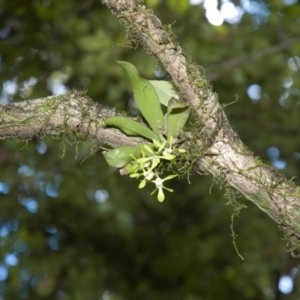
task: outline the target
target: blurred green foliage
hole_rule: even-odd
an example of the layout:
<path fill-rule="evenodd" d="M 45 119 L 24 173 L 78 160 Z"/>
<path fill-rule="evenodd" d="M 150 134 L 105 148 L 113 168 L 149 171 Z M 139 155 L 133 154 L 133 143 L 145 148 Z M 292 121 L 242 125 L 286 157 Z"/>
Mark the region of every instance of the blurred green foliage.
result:
<path fill-rule="evenodd" d="M 151 189 L 138 190 L 136 181 L 123 177 L 106 165 L 100 152 L 82 162 L 90 153 L 89 145 L 81 145 L 77 151 L 72 141 L 65 145 L 60 141 L 47 138 L 24 143 L 8 140 L 1 141 L 0 156 L 0 244 L 0 299 L 100 299 L 104 300 L 139 299 L 164 299 L 185 300 L 218 299 L 294 299 L 300 295 L 299 277 L 295 277 L 294 291 L 289 295 L 276 296 L 277 280 L 283 274 L 288 274 L 300 264 L 286 253 L 286 243 L 274 222 L 256 207 L 245 200 L 241 199 L 248 206 L 235 221 L 234 229 L 238 236 L 236 243 L 245 260 L 241 260 L 233 248 L 230 227 L 231 206 L 226 205 L 225 190 L 214 186 L 210 194 L 211 177 L 192 176 L 190 185 L 184 180 L 173 180 L 173 192 L 162 205 L 150 194 Z M 222 103 L 227 104 L 239 99 L 225 110 L 232 125 L 246 145 L 267 163 L 273 164 L 266 150 L 279 149 L 281 162 L 287 165 L 281 171 L 289 177 L 299 177 L 300 169 L 299 109 L 300 99 L 299 69 L 293 70 L 288 63 L 300 50 L 300 42 L 252 60 L 250 56 L 283 44 L 289 39 L 298 37 L 300 18 L 299 4 L 286 5 L 280 0 L 265 1 L 267 15 L 263 18 L 256 12 L 244 13 L 239 23 L 232 24 L 225 22 L 220 27 L 213 26 L 206 20 L 203 5 L 191 6 L 187 0 L 176 1 L 148 0 L 148 4 L 157 14 L 164 24 L 171 24 L 183 48 L 196 62 L 204 67 Z M 87 90 L 88 95 L 97 102 L 128 111 L 130 107 L 131 86 L 123 71 L 114 61 L 121 59 L 133 63 L 143 77 L 154 80 L 157 62 L 139 49 L 126 48 L 125 30 L 100 1 L 90 0 L 85 1 L 57 0 L 8 1 L 0 0 L 0 80 L 3 84 L 1 103 L 31 99 L 50 95 L 55 83 L 63 87 Z M 246 89 L 256 83 L 261 89 L 259 101 L 251 101 Z M 62 157 L 64 145 L 67 153 Z M 233 64 L 239 58 L 238 66 Z M 264 3 L 258 0 L 251 3 Z"/>

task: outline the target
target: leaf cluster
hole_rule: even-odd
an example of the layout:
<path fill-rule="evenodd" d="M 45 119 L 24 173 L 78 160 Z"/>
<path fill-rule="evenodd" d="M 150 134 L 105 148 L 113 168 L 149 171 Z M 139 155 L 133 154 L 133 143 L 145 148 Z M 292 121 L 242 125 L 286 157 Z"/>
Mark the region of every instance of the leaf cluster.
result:
<path fill-rule="evenodd" d="M 129 118 L 117 116 L 109 118 L 104 122 L 108 126 L 113 126 L 123 131 L 126 135 L 133 136 L 139 136 L 152 142 L 141 145 L 128 147 L 122 147 L 110 150 L 103 153 L 106 160 L 109 165 L 116 168 L 121 168 L 121 174 L 131 174 L 130 176 L 134 178 L 144 177 L 140 183 L 139 188 L 143 188 L 148 180 L 155 183 L 159 201 L 164 201 L 163 188 L 173 192 L 173 190 L 165 188 L 162 183 L 165 179 L 171 179 L 177 176 L 177 174 L 170 175 L 163 180 L 158 173 L 162 162 L 174 160 L 178 154 L 185 152 L 185 149 L 177 149 L 173 147 L 176 143 L 176 139 L 181 132 L 189 116 L 189 106 L 178 98 L 179 98 L 172 88 L 171 82 L 163 81 L 149 81 L 141 77 L 133 64 L 122 61 L 117 62 L 124 68 L 128 75 L 132 84 L 133 93 L 136 103 L 141 113 L 149 126 L 143 125 Z M 167 106 L 167 111 L 164 115 L 161 104 Z M 152 164 L 149 163 L 152 159 Z"/>

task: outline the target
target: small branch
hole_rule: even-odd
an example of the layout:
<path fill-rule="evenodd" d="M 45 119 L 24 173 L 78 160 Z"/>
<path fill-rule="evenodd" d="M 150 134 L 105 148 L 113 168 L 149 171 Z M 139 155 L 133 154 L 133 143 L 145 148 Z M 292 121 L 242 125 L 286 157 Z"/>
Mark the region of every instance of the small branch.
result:
<path fill-rule="evenodd" d="M 205 67 L 206 71 L 210 72 L 208 71 L 215 69 L 222 70 L 221 72 L 215 73 L 210 74 L 209 77 L 211 81 L 215 81 L 224 75 L 227 74 L 228 70 L 233 70 L 231 69 L 237 68 L 254 61 L 265 57 L 281 51 L 289 48 L 300 41 L 300 37 L 296 37 L 294 38 L 286 39 L 280 43 L 259 51 L 250 54 L 240 58 L 229 59 L 209 65 Z"/>

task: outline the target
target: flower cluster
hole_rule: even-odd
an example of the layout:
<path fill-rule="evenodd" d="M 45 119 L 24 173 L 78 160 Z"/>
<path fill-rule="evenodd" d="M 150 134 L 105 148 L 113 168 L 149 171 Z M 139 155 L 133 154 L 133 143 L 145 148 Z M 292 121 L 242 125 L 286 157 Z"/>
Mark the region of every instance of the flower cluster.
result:
<path fill-rule="evenodd" d="M 142 145 L 141 150 L 141 157 L 136 159 L 133 155 L 133 161 L 125 167 L 126 173 L 132 178 L 140 179 L 140 183 L 138 187 L 140 189 L 144 188 L 147 182 L 151 182 L 155 184 L 156 188 L 151 194 L 153 194 L 158 191 L 157 199 L 161 202 L 165 200 L 164 189 L 170 192 L 173 192 L 173 190 L 164 186 L 164 181 L 172 179 L 178 176 L 177 174 L 173 174 L 169 175 L 164 178 L 161 178 L 158 171 L 159 167 L 162 162 L 162 160 L 170 162 L 176 158 L 176 153 L 183 153 L 186 151 L 183 149 L 172 148 L 173 139 L 171 138 L 167 148 L 167 141 L 161 143 L 157 140 L 153 140 L 153 144 L 149 145 Z"/>

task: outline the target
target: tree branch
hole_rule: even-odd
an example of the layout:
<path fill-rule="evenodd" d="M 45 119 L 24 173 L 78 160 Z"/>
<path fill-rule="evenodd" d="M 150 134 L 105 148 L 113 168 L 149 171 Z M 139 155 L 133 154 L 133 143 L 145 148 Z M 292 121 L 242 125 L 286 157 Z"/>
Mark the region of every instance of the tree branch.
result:
<path fill-rule="evenodd" d="M 100 105 L 94 102 L 82 92 L 72 91 L 64 95 L 54 96 L 14 103 L 8 105 L 0 106 L 0 139 L 12 138 L 17 139 L 30 139 L 34 137 L 38 137 L 51 136 L 55 137 L 60 136 L 74 135 L 78 140 L 83 140 L 87 139 L 92 140 L 100 146 L 106 144 L 112 147 L 118 147 L 126 145 L 136 145 L 139 140 L 127 136 L 123 134 L 118 130 L 108 128 L 104 129 L 104 120 L 109 117 L 116 115 L 116 111 Z"/>
<path fill-rule="evenodd" d="M 296 256 L 300 248 L 300 189 L 272 168 L 265 165 L 250 153 L 231 128 L 216 95 L 207 80 L 201 67 L 195 65 L 183 51 L 167 26 L 162 26 L 156 16 L 143 5 L 143 1 L 137 0 L 102 0 L 118 18 L 128 31 L 128 35 L 134 42 L 142 45 L 145 51 L 156 57 L 170 75 L 178 88 L 181 97 L 193 107 L 199 129 L 196 139 L 202 143 L 200 149 L 196 150 L 191 147 L 191 152 L 198 157 L 197 165 L 201 170 L 206 169 L 216 180 L 237 190 L 275 220 L 281 227 L 292 244 L 291 249 Z"/>

